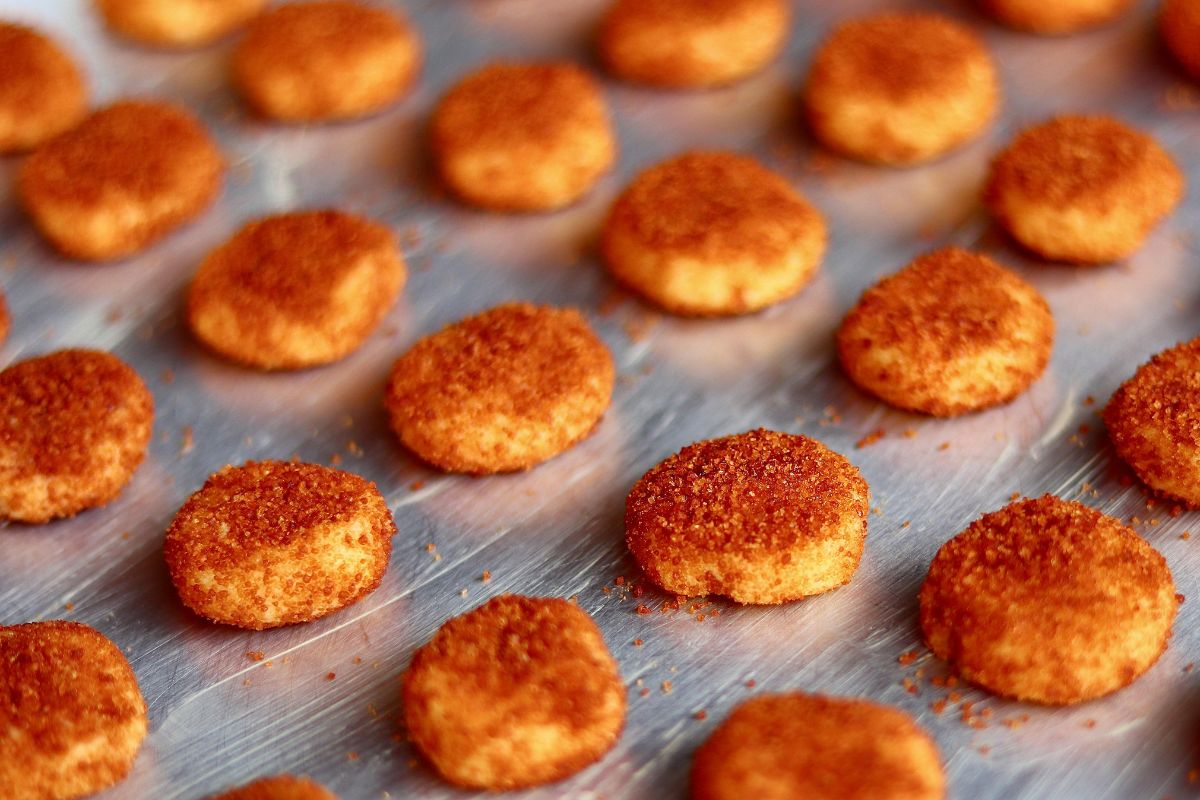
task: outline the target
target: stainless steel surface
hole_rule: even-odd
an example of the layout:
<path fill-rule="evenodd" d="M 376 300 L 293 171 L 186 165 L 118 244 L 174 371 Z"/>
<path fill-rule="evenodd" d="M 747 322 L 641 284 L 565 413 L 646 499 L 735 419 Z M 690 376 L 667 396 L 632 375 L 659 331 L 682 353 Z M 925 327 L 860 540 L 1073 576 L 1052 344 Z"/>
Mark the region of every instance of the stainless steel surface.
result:
<path fill-rule="evenodd" d="M 905 668 L 897 657 L 919 647 L 915 594 L 935 549 L 974 518 L 1007 502 L 1011 493 L 1061 493 L 1122 517 L 1161 520 L 1137 526 L 1167 557 L 1183 595 L 1198 594 L 1200 538 L 1180 539 L 1200 518 L 1146 509 L 1143 490 L 1125 484 L 1095 412 L 1121 380 L 1153 352 L 1197 333 L 1200 268 L 1189 232 L 1200 207 L 1196 192 L 1128 264 L 1094 269 L 1045 266 L 1016 253 L 994 230 L 976 201 L 988 156 L 1020 126 L 1064 109 L 1109 110 L 1155 132 L 1200 187 L 1200 141 L 1194 97 L 1161 54 L 1148 4 L 1112 28 L 1068 38 L 1042 39 L 1005 32 L 959 4 L 924 3 L 968 19 L 984 33 L 1001 66 L 1007 96 L 1004 116 L 984 140 L 928 168 L 889 172 L 815 156 L 794 112 L 797 88 L 815 42 L 835 19 L 902 3 L 800 1 L 788 53 L 766 73 L 732 89 L 704 93 L 664 93 L 608 84 L 623 147 L 620 168 L 583 205 L 552 215 L 510 217 L 473 213 L 440 198 L 425 163 L 422 128 L 430 106 L 450 82 L 474 65 L 502 57 L 589 57 L 587 36 L 604 0 L 408 0 L 404 5 L 424 34 L 429 58 L 418 91 L 394 110 L 362 122 L 306 129 L 247 120 L 223 79 L 228 43 L 191 54 L 160 54 L 120 44 L 105 35 L 83 1 L 0 0 L 0 16 L 37 23 L 68 43 L 86 66 L 97 103 L 133 93 L 178 98 L 199 111 L 214 129 L 233 166 L 223 197 L 204 219 L 129 262 L 100 266 L 68 263 L 42 246 L 11 197 L 15 160 L 0 161 L 0 273 L 16 323 L 3 362 L 75 344 L 109 348 L 135 365 L 155 393 L 158 416 L 150 456 L 117 503 L 64 522 L 0 530 L 0 624 L 68 617 L 99 627 L 128 653 L 150 707 L 151 731 L 131 777 L 104 798 L 197 798 L 256 776 L 285 771 L 313 774 L 345 798 L 461 796 L 420 765 L 397 734 L 398 678 L 412 653 L 444 620 L 504 591 L 573 597 L 597 619 L 631 689 L 627 729 L 613 753 L 568 781 L 517 797 L 683 797 L 692 751 L 733 706 L 756 692 L 799 689 L 870 697 L 913 712 L 939 741 L 954 798 L 1178 798 L 1197 794 L 1185 777 L 1200 756 L 1200 675 L 1184 667 L 1200 656 L 1200 602 L 1184 603 L 1168 653 L 1141 681 L 1107 699 L 1057 711 L 1004 702 L 970 689 L 963 696 L 993 710 L 986 730 L 967 727 L 955 707 L 937 716 L 929 704 L 946 694 L 927 680 L 942 671 L 931 657 Z M 664 595 L 603 591 L 618 576 L 636 575 L 623 543 L 623 496 L 642 471 L 689 442 L 758 426 L 810 434 L 850 457 L 870 481 L 874 506 L 865 558 L 851 585 L 826 595 L 772 609 L 715 604 L 719 617 L 659 612 Z M 160 558 L 163 531 L 183 499 L 224 463 L 292 455 L 349 469 L 378 482 L 395 511 L 399 530 L 389 571 L 378 591 L 356 606 L 317 622 L 259 634 L 203 623 L 180 608 Z M 438 475 L 402 451 L 387 428 L 380 397 L 390 362 L 418 336 L 510 297 L 581 306 L 613 350 L 621 376 L 612 409 L 592 438 L 526 474 L 478 479 Z M 801 296 L 759 315 L 728 321 L 671 320 L 616 295 L 592 253 L 597 227 L 616 192 L 639 169 L 692 146 L 752 150 L 795 182 L 830 217 L 831 249 L 817 279 Z M 403 232 L 412 276 L 402 301 L 364 349 L 340 364 L 297 374 L 261 374 L 226 365 L 197 348 L 179 321 L 181 291 L 200 258 L 250 216 L 313 205 L 335 205 L 376 216 Z M 830 337 L 840 317 L 866 285 L 938 242 L 982 247 L 1016 268 L 1047 295 L 1060 329 L 1049 373 L 1009 407 L 946 423 L 892 411 L 853 390 L 836 368 Z M 901 683 L 921 665 L 929 671 L 914 696 Z M 860 450 L 854 442 L 881 427 L 888 436 Z M 1023 714 L 1029 721 L 1015 730 L 998 723 Z"/>

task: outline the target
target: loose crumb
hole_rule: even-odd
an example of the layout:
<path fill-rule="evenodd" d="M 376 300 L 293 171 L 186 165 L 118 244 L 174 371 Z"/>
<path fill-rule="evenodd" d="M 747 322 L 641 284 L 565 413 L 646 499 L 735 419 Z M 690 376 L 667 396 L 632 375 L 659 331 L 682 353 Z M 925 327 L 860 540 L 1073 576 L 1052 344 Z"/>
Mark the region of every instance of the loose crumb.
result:
<path fill-rule="evenodd" d="M 706 720 L 708 716 L 707 711 L 702 708 L 693 714 L 693 718 L 700 721 Z"/>
<path fill-rule="evenodd" d="M 258 662 L 262 661 L 265 657 L 265 653 L 262 651 L 250 651 L 245 654 L 248 659 L 254 662 Z"/>
<path fill-rule="evenodd" d="M 325 677 L 327 681 L 333 681 L 336 677 L 336 673 L 331 671 L 327 673 Z"/>
<path fill-rule="evenodd" d="M 661 684 L 661 690 L 663 694 L 670 694 L 673 690 L 673 686 L 672 681 L 668 680 L 664 680 Z"/>
<path fill-rule="evenodd" d="M 875 430 L 856 441 L 855 446 L 859 450 L 870 446 L 878 442 L 886 436 L 886 431 L 881 428 Z"/>

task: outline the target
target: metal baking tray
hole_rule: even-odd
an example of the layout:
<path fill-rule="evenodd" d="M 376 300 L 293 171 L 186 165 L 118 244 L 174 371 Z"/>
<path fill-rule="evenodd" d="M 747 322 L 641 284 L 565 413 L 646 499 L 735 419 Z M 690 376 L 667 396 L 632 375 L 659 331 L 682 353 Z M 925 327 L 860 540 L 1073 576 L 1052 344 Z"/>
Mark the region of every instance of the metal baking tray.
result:
<path fill-rule="evenodd" d="M 1194 596 L 1200 576 L 1200 516 L 1151 507 L 1117 462 L 1096 414 L 1113 389 L 1152 353 L 1199 333 L 1200 269 L 1190 231 L 1200 203 L 1196 191 L 1128 264 L 1088 269 L 1043 265 L 1014 250 L 980 210 L 978 192 L 990 155 L 1019 128 L 1062 110 L 1105 110 L 1155 133 L 1200 187 L 1200 91 L 1170 66 L 1154 33 L 1154 5 L 1143 3 L 1113 27 L 1067 38 L 1037 38 L 1002 30 L 959 2 L 799 1 L 786 54 L 766 72 L 736 87 L 711 92 L 665 93 L 606 83 L 623 147 L 619 167 L 584 203 L 560 213 L 524 217 L 475 213 L 444 199 L 428 169 L 423 132 L 430 107 L 449 84 L 473 66 L 501 58 L 575 58 L 594 65 L 589 36 L 605 0 L 409 0 L 402 4 L 424 35 L 428 57 L 418 91 L 389 112 L 361 122 L 315 127 L 274 126 L 247 117 L 224 80 L 229 42 L 192 53 L 158 54 L 107 37 L 84 0 L 0 0 L 0 16 L 35 23 L 68 44 L 86 68 L 97 104 L 130 94 L 172 97 L 196 109 L 214 130 L 233 166 L 221 200 L 202 220 L 135 258 L 113 265 L 70 264 L 43 246 L 17 207 L 10 187 L 17 160 L 0 160 L 0 274 L 15 322 L 2 362 L 77 344 L 110 349 L 136 366 L 156 396 L 157 418 L 149 457 L 117 502 L 71 520 L 0 531 L 0 624 L 69 617 L 98 627 L 128 653 L 150 708 L 151 731 L 130 777 L 104 798 L 197 798 L 267 773 L 308 773 L 345 798 L 460 797 L 425 768 L 399 732 L 398 679 L 413 652 L 443 621 L 503 592 L 574 597 L 598 621 L 630 687 L 629 721 L 617 747 L 603 761 L 560 783 L 514 797 L 655 798 L 684 796 L 692 751 L 734 706 L 758 691 L 806 690 L 868 697 L 909 710 L 937 738 L 954 798 L 1179 798 L 1198 794 L 1188 775 L 1200 760 L 1200 602 L 1183 604 L 1168 652 L 1142 680 L 1106 699 L 1059 711 L 1007 702 L 968 688 L 939 715 L 944 667 L 923 652 L 915 622 L 917 590 L 936 548 L 976 517 L 1020 494 L 1055 492 L 1129 520 L 1167 557 L 1182 594 Z M 851 457 L 871 483 L 873 511 L 863 565 L 847 588 L 782 607 L 754 608 L 719 602 L 670 610 L 669 598 L 650 588 L 639 598 L 613 580 L 637 577 L 623 542 L 623 497 L 642 472 L 689 442 L 759 426 L 806 433 Z M 360 604 L 317 622 L 259 633 L 206 624 L 184 611 L 171 588 L 160 553 L 164 530 L 182 501 L 222 464 L 295 455 L 351 470 L 377 482 L 394 509 L 399 531 L 383 586 Z M 482 479 L 437 474 L 404 452 L 388 429 L 380 398 L 390 364 L 416 337 L 509 298 L 580 306 L 613 350 L 620 376 L 612 409 L 589 440 L 528 473 Z M 636 171 L 685 148 L 737 148 L 755 153 L 801 188 L 830 218 L 831 246 L 817 280 L 796 299 L 746 319 L 699 321 L 666 318 L 616 291 L 596 261 L 596 229 L 614 196 Z M 249 218 L 289 208 L 337 206 L 386 220 L 401 235 L 412 274 L 402 301 L 361 351 L 333 366 L 293 374 L 262 374 L 223 363 L 200 349 L 180 323 L 181 291 L 203 255 Z M 1052 305 L 1060 329 L 1050 370 L 1031 391 L 1006 407 L 949 422 L 889 410 L 855 390 L 837 370 L 831 335 L 841 316 L 868 284 L 937 244 L 984 248 L 1039 286 Z M 934 165 L 902 171 L 859 166 L 816 153 L 798 121 L 797 93 L 815 43 L 835 20 L 887 7 L 930 7 L 968 20 L 984 34 L 1001 67 L 1006 95 L 1004 115 L 984 139 Z M 878 429 L 887 434 L 869 447 L 855 444 Z"/>

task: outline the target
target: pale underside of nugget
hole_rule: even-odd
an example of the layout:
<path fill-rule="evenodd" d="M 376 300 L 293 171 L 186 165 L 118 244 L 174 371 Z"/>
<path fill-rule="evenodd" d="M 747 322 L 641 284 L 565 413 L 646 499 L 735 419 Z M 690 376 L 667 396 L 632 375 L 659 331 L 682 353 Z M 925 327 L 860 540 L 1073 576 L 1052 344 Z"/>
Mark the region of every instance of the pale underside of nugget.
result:
<path fill-rule="evenodd" d="M 131 768 L 148 729 L 147 708 L 130 665 L 117 646 L 93 628 L 76 622 L 54 621 L 0 627 L 0 729 L 6 733 L 0 737 L 0 795 L 7 800 L 73 800 L 91 795 L 122 780 Z"/>
<path fill-rule="evenodd" d="M 942 15 L 922 13 L 885 13 L 848 21 L 834 30 L 818 50 L 806 82 L 804 101 L 809 127 L 820 142 L 832 150 L 864 161 L 897 166 L 912 165 L 941 156 L 977 137 L 996 115 L 1001 100 L 996 68 L 983 42 L 970 28 Z"/>
<path fill-rule="evenodd" d="M 248 784 L 232 789 L 210 798 L 210 800 L 337 800 L 337 796 L 319 784 L 307 778 L 288 775 L 281 775 L 258 779 Z"/>
<path fill-rule="evenodd" d="M 1116 520 L 1080 504 L 1048 495 L 1036 500 L 1025 499 L 982 517 L 939 549 L 920 592 L 920 625 L 929 648 L 965 679 L 999 695 L 1049 705 L 1068 705 L 1100 697 L 1128 685 L 1153 665 L 1165 649 L 1179 605 L 1172 576 L 1163 557 L 1134 532 Z"/>
<path fill-rule="evenodd" d="M 625 723 L 626 689 L 596 623 L 575 605 L 564 600 L 504 595 L 445 623 L 429 643 L 418 649 L 403 679 L 404 720 L 411 741 L 446 780 L 461 786 L 499 791 L 559 781 L 597 760 L 614 745 Z"/>
<path fill-rule="evenodd" d="M 1051 35 L 1072 33 L 1101 25 L 1115 19 L 1133 6 L 1135 0 L 1054 0 L 1048 3 L 1041 0 L 979 0 L 981 7 L 1000 22 L 1013 28 L 1034 33 Z"/>
<path fill-rule="evenodd" d="M 676 595 L 721 595 L 746 604 L 776 604 L 828 591 L 848 583 L 858 567 L 865 543 L 869 495 L 867 484 L 849 460 L 806 437 L 761 430 L 695 443 L 651 469 L 635 484 L 626 501 L 626 542 L 642 570 L 655 584 Z"/>
<path fill-rule="evenodd" d="M 945 795 L 945 777 L 934 741 L 909 715 L 895 708 L 863 700 L 794 693 L 760 696 L 741 704 L 710 736 L 694 755 L 690 782 L 692 800 L 795 800 L 846 800 L 851 797 L 874 800 L 941 800 Z"/>
<path fill-rule="evenodd" d="M 267 0 L 94 0 L 109 28 L 118 34 L 138 43 L 154 46 L 172 48 L 199 47 L 219 40 L 245 24 L 267 6 Z"/>

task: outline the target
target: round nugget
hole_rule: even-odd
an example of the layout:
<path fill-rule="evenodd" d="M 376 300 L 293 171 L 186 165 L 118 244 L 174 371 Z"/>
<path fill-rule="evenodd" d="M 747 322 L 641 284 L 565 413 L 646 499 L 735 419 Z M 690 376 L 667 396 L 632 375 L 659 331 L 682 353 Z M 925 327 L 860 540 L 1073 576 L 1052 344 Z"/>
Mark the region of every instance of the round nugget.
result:
<path fill-rule="evenodd" d="M 1024 391 L 1044 372 L 1052 351 L 1055 324 L 1046 301 L 1032 285 L 983 255 L 952 247 L 928 253 L 866 291 L 841 324 L 836 336 L 839 356 L 845 373 L 860 387 L 895 407 L 941 417 L 954 416 L 1009 402 Z"/>
<path fill-rule="evenodd" d="M 1159 19 L 1161 34 L 1171 53 L 1181 66 L 1194 78 L 1200 78 L 1200 0 L 1165 0 Z"/>
<path fill-rule="evenodd" d="M 642 172 L 617 200 L 604 225 L 601 247 L 607 267 L 618 280 L 673 314 L 700 316 L 722 316 L 753 312 L 798 293 L 813 276 L 826 250 L 827 230 L 823 216 L 783 179 L 749 157 L 725 152 L 696 152 L 680 156 Z"/>
<path fill-rule="evenodd" d="M 198 615 L 215 622 L 256 630 L 315 620 L 357 602 L 377 588 L 387 568 L 395 526 L 387 504 L 373 483 L 351 474 L 313 464 L 267 461 L 227 467 L 216 473 L 180 509 L 167 532 L 163 552 L 173 582 L 182 602 Z"/>
<path fill-rule="evenodd" d="M 858 798 L 877 800 L 941 800 L 945 795 L 945 778 L 935 743 L 907 714 L 895 708 L 863 700 L 794 693 L 760 696 L 743 703 L 716 729 L 694 755 L 691 778 L 692 800 L 794 800 L 844 800 Z"/>
<path fill-rule="evenodd" d="M 410 740 L 446 780 L 460 786 L 479 789 L 506 790 L 559 781 L 593 763 L 613 747 L 623 727 L 626 709 L 625 687 L 598 627 L 587 614 L 566 600 L 504 595 L 445 623 L 429 643 L 418 649 L 402 680 L 404 719 Z"/>
<path fill-rule="evenodd" d="M 197 338 L 218 353 L 237 362 L 264 369 L 297 369 L 336 361 L 358 348 L 392 307 L 406 277 L 405 266 L 392 234 L 385 226 L 339 211 L 313 211 L 279 215 L 251 223 L 205 259 L 190 286 L 187 299 L 187 321 Z"/>
<path fill-rule="evenodd" d="M 445 183 L 462 200 L 480 207 L 504 211 L 543 211 L 567 206 L 587 193 L 614 163 L 617 147 L 609 115 L 599 84 L 584 69 L 569 63 L 521 64 L 493 64 L 465 77 L 446 94 L 434 111 L 431 127 L 433 155 Z"/>
<path fill-rule="evenodd" d="M 628 81 L 666 88 L 706 88 L 736 82 L 758 72 L 777 56 L 785 43 L 791 19 L 790 4 L 785 0 L 615 0 L 602 20 L 599 33 L 600 54 L 608 69 L 617 76 Z"/>
<path fill-rule="evenodd" d="M 337 796 L 319 784 L 307 778 L 300 778 L 289 775 L 281 775 L 261 779 L 212 797 L 210 800 L 337 800 Z"/>
<path fill-rule="evenodd" d="M 32 29 L 19 25 L 0 22 L 0 154 L 19 152 L 30 149 L 76 125 L 87 114 L 87 91 L 82 74 L 69 56 L 53 41 Z"/>
<path fill-rule="evenodd" d="M 667 591 L 684 596 L 720 595 L 745 604 L 775 604 L 825 592 L 848 583 L 859 565 L 867 531 L 869 488 L 857 469 L 842 456 L 808 437 L 761 430 L 691 444 L 651 469 L 635 484 L 626 501 L 625 521 L 627 546 L 648 578 Z"/>
<path fill-rule="evenodd" d="M 17 188 L 21 201 L 43 235 L 65 255 L 84 260 L 110 260 L 133 254 L 203 212 L 214 200 L 220 188 L 225 165 L 217 146 L 197 119 L 183 108 L 163 102 L 123 101 L 95 113 L 77 127 L 45 143 L 27 158 L 18 173 Z"/>
<path fill-rule="evenodd" d="M 981 7 L 1001 23 L 1013 28 L 1033 33 L 1050 35 L 1071 33 L 1101 25 L 1113 20 L 1132 7 L 1134 0 L 1055 0 L 1049 3 L 1038 0 L 978 0 Z"/>
<path fill-rule="evenodd" d="M 1001 696 L 1050 705 L 1067 705 L 1101 697 L 1129 684 L 1153 665 L 1165 649 L 1179 604 L 1171 574 L 1163 557 L 1137 534 L 1114 519 L 1077 503 L 1046 495 L 1037 500 L 1025 499 L 983 516 L 939 549 L 919 594 L 920 624 L 928 647 L 966 679 Z"/>
<path fill-rule="evenodd" d="M 392 104 L 414 84 L 422 59 L 419 37 L 406 20 L 393 11 L 346 0 L 318 0 L 284 4 L 256 18 L 234 52 L 232 64 L 233 83 L 248 104 L 265 117 L 290 122 L 339 120 L 370 115 Z"/>
<path fill-rule="evenodd" d="M 128 365 L 108 353 L 89 350 L 66 350 L 22 361 L 0 372 L 0 517 L 27 523 L 42 523 L 108 503 L 120 493 L 144 458 L 151 433 L 154 411 L 153 398 L 138 375 Z"/>
<path fill-rule="evenodd" d="M 110 29 L 122 36 L 142 44 L 173 48 L 198 47 L 217 41 L 244 25 L 267 6 L 267 0 L 95 0 L 95 4 Z"/>
<path fill-rule="evenodd" d="M 1172 211 L 1181 198 L 1185 181 L 1172 157 L 1149 136 L 1132 129 L 1115 119 L 1101 116 L 1062 116 L 1025 130 L 993 161 L 984 199 L 999 223 L 1024 247 L 1049 259 L 1084 264 L 1106 263 L 1127 257 L 1140 247 L 1150 230 Z"/>
<path fill-rule="evenodd" d="M 1104 419 L 1111 439 L 1119 455 L 1149 487 L 1182 501 L 1192 507 L 1200 507 L 1200 339 L 1195 339 L 1157 354 L 1116 391 L 1104 411 Z"/>
<path fill-rule="evenodd" d="M 466 319 L 422 339 L 394 364 L 385 399 L 393 428 L 404 445 L 426 461 L 446 471 L 485 474 L 527 469 L 558 454 L 590 434 L 610 404 L 615 375 L 612 356 L 578 311 L 516 303 L 503 305 Z"/>
<path fill-rule="evenodd" d="M 148 728 L 147 708 L 130 665 L 118 647 L 93 628 L 76 622 L 52 621 L 0 627 L 0 731 L 0 795 L 9 800 L 73 800 L 94 794 L 123 780 L 132 766 Z"/>
<path fill-rule="evenodd" d="M 925 13 L 884 13 L 846 22 L 835 29 L 816 53 L 806 84 L 804 100 L 809 127 L 820 142 L 832 150 L 864 161 L 897 166 L 916 164 L 944 154 L 977 137 L 996 115 L 1000 94 L 995 66 L 982 40 L 970 28 L 941 15 Z"/>

